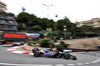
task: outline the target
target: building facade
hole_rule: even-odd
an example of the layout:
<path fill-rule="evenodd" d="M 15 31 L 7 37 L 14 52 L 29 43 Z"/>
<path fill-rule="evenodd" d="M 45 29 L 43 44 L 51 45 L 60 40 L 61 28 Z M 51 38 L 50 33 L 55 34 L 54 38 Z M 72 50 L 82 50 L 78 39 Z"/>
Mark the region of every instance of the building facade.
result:
<path fill-rule="evenodd" d="M 5 31 L 9 32 L 7 31 L 13 32 L 17 31 L 18 27 L 18 24 L 15 19 L 14 14 L 12 14 L 0 12 L 0 31 Z"/>
<path fill-rule="evenodd" d="M 6 11 L 7 10 L 6 6 L 8 6 L 6 4 L 0 1 L 0 11 Z"/>
<path fill-rule="evenodd" d="M 18 22 L 17 24 L 16 19 L 14 15 L 15 14 L 10 13 L 6 13 L 7 8 L 6 10 L 6 4 L 0 1 L 0 40 L 2 35 L 4 32 L 17 32 L 18 30 Z"/>
<path fill-rule="evenodd" d="M 86 25 L 94 27 L 100 27 L 100 18 L 93 18 L 93 19 L 85 21 L 82 21 L 77 23 L 77 27 L 82 27 L 80 26 Z"/>

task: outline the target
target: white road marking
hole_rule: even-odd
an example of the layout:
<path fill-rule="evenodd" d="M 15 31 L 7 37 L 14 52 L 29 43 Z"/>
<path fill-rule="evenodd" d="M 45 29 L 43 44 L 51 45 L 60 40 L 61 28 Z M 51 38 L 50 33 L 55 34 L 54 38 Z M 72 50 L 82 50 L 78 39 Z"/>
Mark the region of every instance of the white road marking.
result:
<path fill-rule="evenodd" d="M 16 64 L 4 63 L 0 63 L 2 65 L 18 65 L 20 64 Z"/>
<path fill-rule="evenodd" d="M 92 63 L 96 63 L 100 61 L 100 59 L 97 59 L 97 60 L 90 62 Z"/>
<path fill-rule="evenodd" d="M 52 65 L 48 65 L 36 64 L 22 64 L 18 66 L 54 66 Z"/>
<path fill-rule="evenodd" d="M 56 64 L 56 66 L 64 66 L 64 64 Z"/>
<path fill-rule="evenodd" d="M 77 65 L 83 65 L 83 63 L 77 63 Z"/>
<path fill-rule="evenodd" d="M 84 64 L 91 64 L 89 62 L 85 62 Z"/>
<path fill-rule="evenodd" d="M 76 64 L 66 64 L 72 66 Z"/>

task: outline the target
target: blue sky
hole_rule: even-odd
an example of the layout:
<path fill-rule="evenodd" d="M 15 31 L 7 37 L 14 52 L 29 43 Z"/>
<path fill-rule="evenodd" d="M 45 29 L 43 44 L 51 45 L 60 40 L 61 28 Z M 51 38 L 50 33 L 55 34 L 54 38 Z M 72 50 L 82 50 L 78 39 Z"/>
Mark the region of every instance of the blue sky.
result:
<path fill-rule="evenodd" d="M 15 14 L 16 15 L 17 15 L 22 11 L 22 7 L 25 7 L 26 11 L 27 12 L 31 14 L 34 14 L 38 17 L 44 18 L 44 17 L 46 18 L 47 17 L 47 13 L 49 13 L 49 19 L 54 19 L 55 21 L 61 19 L 62 19 L 66 16 L 73 22 L 77 21 L 81 21 L 88 20 L 94 18 L 99 18 L 100 16 L 100 0 L 0 0 L 1 1 L 6 3 L 7 5 L 7 10 L 8 8 L 7 12 L 11 12 Z M 51 5 L 47 11 L 47 7 L 42 4 L 50 5 L 53 4 L 53 5 L 52 7 Z M 55 16 L 57 13 L 58 17 L 56 18 Z"/>

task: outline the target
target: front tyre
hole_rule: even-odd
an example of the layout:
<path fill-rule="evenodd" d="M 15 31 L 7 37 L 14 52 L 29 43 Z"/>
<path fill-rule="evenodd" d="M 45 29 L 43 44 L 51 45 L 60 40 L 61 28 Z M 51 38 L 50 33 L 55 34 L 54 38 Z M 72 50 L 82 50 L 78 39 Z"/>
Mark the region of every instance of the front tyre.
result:
<path fill-rule="evenodd" d="M 39 57 L 40 56 L 40 52 L 36 51 L 34 53 L 34 57 Z"/>
<path fill-rule="evenodd" d="M 66 53 L 64 56 L 64 58 L 69 60 L 70 58 L 71 60 L 71 54 Z"/>

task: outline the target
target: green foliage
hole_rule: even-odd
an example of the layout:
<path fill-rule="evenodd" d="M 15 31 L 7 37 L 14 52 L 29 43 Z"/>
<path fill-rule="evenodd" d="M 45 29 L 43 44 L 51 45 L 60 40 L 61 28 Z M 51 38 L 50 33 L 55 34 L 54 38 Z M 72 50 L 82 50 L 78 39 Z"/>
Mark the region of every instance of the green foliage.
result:
<path fill-rule="evenodd" d="M 47 26 L 48 23 L 48 26 L 54 30 L 54 27 L 55 23 L 52 19 L 50 20 L 46 18 L 39 18 L 34 15 L 35 14 L 30 14 L 26 12 L 22 12 L 18 14 L 17 19 L 16 19 L 19 24 L 22 23 L 26 24 L 26 28 L 28 29 L 25 30 L 30 30 L 28 28 L 30 27 L 31 28 L 33 26 L 38 25 L 44 30 L 46 30 Z M 23 30 L 22 28 L 21 30 Z M 20 28 L 19 27 L 19 29 L 20 29 Z"/>
<path fill-rule="evenodd" d="M 56 49 L 57 48 L 59 47 L 60 48 L 64 47 L 62 48 L 68 48 L 69 44 L 65 44 L 62 40 L 60 43 L 60 44 L 55 45 Z"/>
<path fill-rule="evenodd" d="M 50 48 L 50 46 L 55 47 L 55 44 L 49 40 L 43 40 L 40 44 L 41 48 L 42 47 Z"/>
<path fill-rule="evenodd" d="M 94 28 L 93 30 L 93 27 L 85 25 L 83 25 L 82 27 L 81 25 L 81 30 L 84 32 L 93 32 Z"/>
<path fill-rule="evenodd" d="M 72 35 L 73 39 L 74 38 L 78 37 L 76 35 Z"/>
<path fill-rule="evenodd" d="M 30 46 L 32 46 L 33 42 L 34 41 L 28 41 L 28 43 L 26 43 Z"/>
<path fill-rule="evenodd" d="M 62 30 L 63 31 L 65 24 L 67 26 L 66 29 L 71 25 L 71 21 L 66 17 L 64 19 L 60 20 L 57 21 L 57 28 L 58 30 Z"/>
<path fill-rule="evenodd" d="M 66 17 L 63 19 L 61 19 L 56 22 L 53 21 L 55 20 L 44 18 L 39 18 L 33 14 L 30 14 L 26 12 L 23 12 L 19 13 L 19 14 L 16 18 L 16 19 L 19 25 L 18 28 L 18 30 L 22 31 L 20 30 L 23 30 L 30 31 L 31 29 L 40 31 L 41 29 L 46 30 L 47 27 L 51 28 L 54 32 L 55 30 L 57 34 L 56 34 L 51 37 L 55 36 L 57 38 L 55 39 L 60 39 L 60 37 L 64 35 L 64 30 L 63 30 L 65 25 L 66 25 L 66 29 L 67 29 L 66 33 L 68 32 L 72 33 L 68 36 L 64 37 L 65 39 L 66 37 L 69 38 L 71 36 L 75 38 L 80 37 L 96 36 L 100 36 L 99 32 L 100 34 L 100 27 L 93 27 L 85 25 L 84 25 L 80 27 L 76 27 L 76 25 L 77 23 L 78 25 L 78 21 L 76 24 L 74 23 L 71 22 L 68 17 Z M 35 25 L 41 26 L 39 28 L 35 28 L 38 27 Z M 89 34 L 89 32 L 93 33 L 94 34 Z M 37 27 L 32 27 L 35 26 Z"/>
<path fill-rule="evenodd" d="M 60 44 L 55 45 L 56 48 L 63 48 L 64 46 Z"/>
<path fill-rule="evenodd" d="M 58 36 L 59 34 L 58 33 L 54 33 L 53 36 Z"/>
<path fill-rule="evenodd" d="M 41 41 L 43 40 L 39 40 L 35 42 L 40 43 L 43 42 Z"/>
<path fill-rule="evenodd" d="M 31 43 L 35 44 L 38 42 L 34 41 Z"/>
<path fill-rule="evenodd" d="M 44 34 L 40 34 L 40 38 L 44 38 Z"/>
<path fill-rule="evenodd" d="M 61 36 L 55 36 L 57 40 L 59 40 Z"/>
<path fill-rule="evenodd" d="M 26 25 L 23 23 L 19 23 L 18 28 L 18 30 L 25 30 L 26 29 Z"/>
<path fill-rule="evenodd" d="M 60 45 L 61 45 L 65 47 L 66 49 L 69 45 L 70 44 L 66 44 L 62 41 L 61 40 Z"/>
<path fill-rule="evenodd" d="M 52 40 L 55 42 L 58 42 L 58 40 L 56 39 Z"/>
<path fill-rule="evenodd" d="M 38 25 L 36 25 L 32 27 L 32 30 L 37 31 L 41 31 L 43 29 Z"/>
<path fill-rule="evenodd" d="M 70 35 L 66 35 L 66 38 L 69 39 L 70 37 Z"/>
<path fill-rule="evenodd" d="M 52 35 L 52 39 L 54 39 L 54 36 L 58 41 L 60 39 L 61 35 L 57 33 L 53 33 Z"/>

